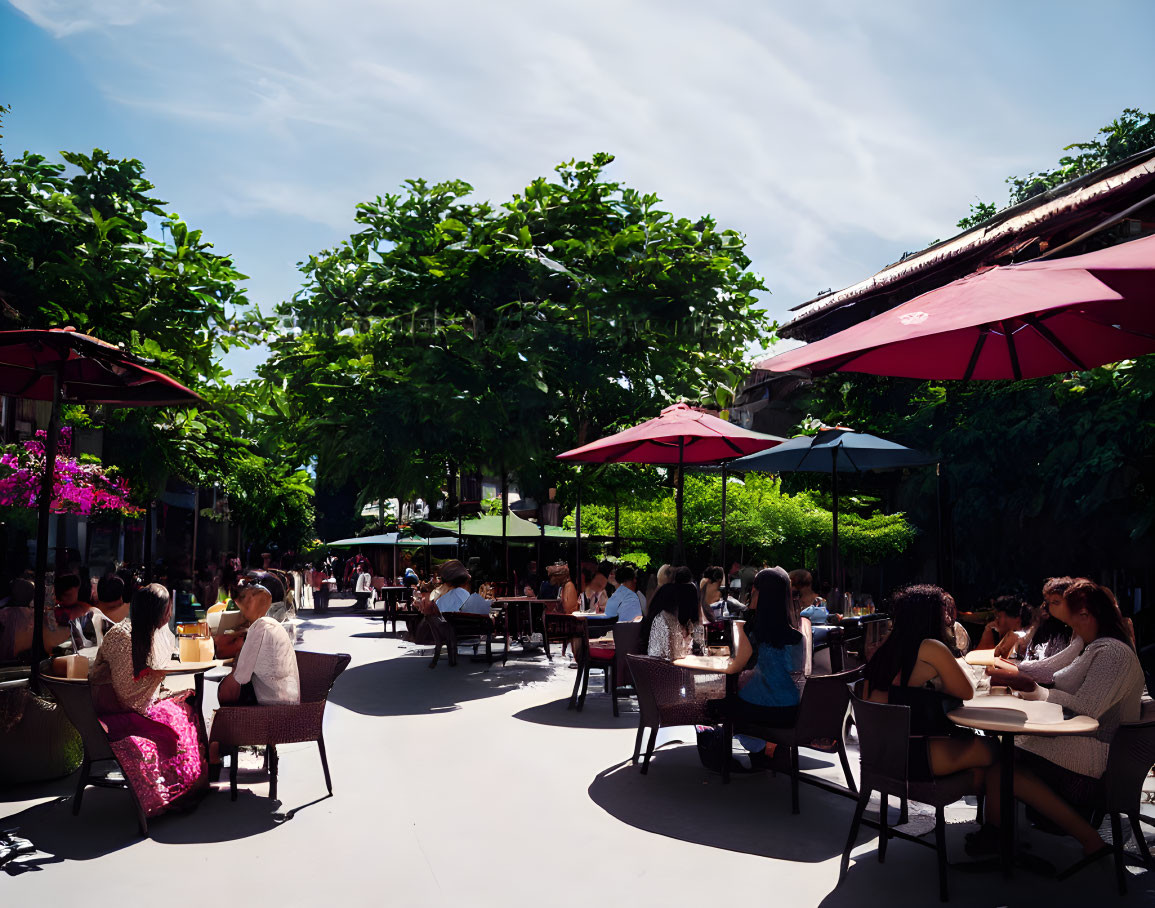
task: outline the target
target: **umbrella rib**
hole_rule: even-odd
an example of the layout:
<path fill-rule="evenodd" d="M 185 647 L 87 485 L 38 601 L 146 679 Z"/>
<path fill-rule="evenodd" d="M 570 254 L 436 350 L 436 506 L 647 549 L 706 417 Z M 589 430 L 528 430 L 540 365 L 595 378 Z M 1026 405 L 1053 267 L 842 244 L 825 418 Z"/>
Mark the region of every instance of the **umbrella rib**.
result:
<path fill-rule="evenodd" d="M 735 452 L 737 456 L 742 456 L 744 452 L 728 438 L 724 436 L 721 436 L 722 441 L 728 446 Z"/>
<path fill-rule="evenodd" d="M 1086 370 L 1086 365 L 1072 352 L 1067 347 L 1039 318 L 1033 315 L 1024 316 L 1024 321 L 1046 341 L 1062 356 L 1079 370 Z"/>
<path fill-rule="evenodd" d="M 990 331 L 990 325 L 984 325 L 980 327 L 980 334 L 973 350 L 965 372 L 961 380 L 966 382 L 971 379 L 975 370 L 980 355 Z"/>
<path fill-rule="evenodd" d="M 1013 376 L 1014 380 L 1022 380 L 1022 374 L 1013 334 L 1006 321 L 1001 321 L 1001 325 L 1007 345 Z"/>

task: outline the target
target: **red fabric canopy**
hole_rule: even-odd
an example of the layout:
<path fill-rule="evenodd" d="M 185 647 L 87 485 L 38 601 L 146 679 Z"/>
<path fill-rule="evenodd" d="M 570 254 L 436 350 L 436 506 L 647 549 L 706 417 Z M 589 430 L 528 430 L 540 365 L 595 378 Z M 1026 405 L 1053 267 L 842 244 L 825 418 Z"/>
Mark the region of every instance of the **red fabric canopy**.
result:
<path fill-rule="evenodd" d="M 201 401 L 199 396 L 175 380 L 140 364 L 134 357 L 117 347 L 69 329 L 0 331 L 0 393 L 28 399 L 49 401 L 53 400 L 53 374 L 60 370 L 63 403 L 144 406 L 193 403 Z"/>
<path fill-rule="evenodd" d="M 611 436 L 558 455 L 557 460 L 593 463 L 627 462 L 663 465 L 714 463 L 761 451 L 782 443 L 785 439 L 751 431 L 695 409 L 681 402 L 662 410 L 660 416 Z"/>
<path fill-rule="evenodd" d="M 1155 352 L 1155 237 L 1148 237 L 1075 257 L 992 268 L 945 285 L 834 335 L 758 363 L 760 370 L 783 371 L 808 368 L 817 373 L 848 371 L 925 379 L 1008 379 L 1031 378 L 1091 367 Z"/>

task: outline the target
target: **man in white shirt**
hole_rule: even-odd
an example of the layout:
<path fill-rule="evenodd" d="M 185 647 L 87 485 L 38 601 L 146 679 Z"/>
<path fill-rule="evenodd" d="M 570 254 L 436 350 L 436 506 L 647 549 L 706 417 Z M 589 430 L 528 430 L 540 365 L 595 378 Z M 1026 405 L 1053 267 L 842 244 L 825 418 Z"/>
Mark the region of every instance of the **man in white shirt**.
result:
<path fill-rule="evenodd" d="M 616 617 L 619 623 L 637 621 L 641 620 L 643 613 L 643 600 L 636 590 L 637 583 L 636 572 L 632 566 L 624 564 L 618 566 L 616 570 L 616 579 L 619 585 L 607 603 L 605 613 L 606 618 Z"/>
<path fill-rule="evenodd" d="M 270 592 L 260 584 L 248 583 L 238 590 L 235 600 L 246 621 L 250 623 L 234 671 L 221 681 L 218 693 L 219 703 L 229 703 L 271 705 L 297 705 L 300 701 L 300 684 L 296 658 L 292 642 L 284 626 L 266 615 L 273 602 Z"/>
<path fill-rule="evenodd" d="M 365 568 L 361 566 L 358 571 L 355 581 L 355 586 L 354 590 L 358 607 L 364 609 L 369 607 L 369 603 L 373 594 L 371 573 Z"/>

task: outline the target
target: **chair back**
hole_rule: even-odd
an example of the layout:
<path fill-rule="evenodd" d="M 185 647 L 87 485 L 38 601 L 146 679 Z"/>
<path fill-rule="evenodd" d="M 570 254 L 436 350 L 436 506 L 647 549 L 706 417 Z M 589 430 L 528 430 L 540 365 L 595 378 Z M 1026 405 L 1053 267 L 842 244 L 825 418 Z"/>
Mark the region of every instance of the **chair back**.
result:
<path fill-rule="evenodd" d="M 1143 785 L 1155 762 L 1155 720 L 1139 724 L 1120 725 L 1110 743 L 1107 767 L 1103 777 L 1104 791 L 1104 805 L 1108 811 L 1138 815 L 1142 798 Z"/>
<path fill-rule="evenodd" d="M 91 684 L 86 681 L 69 681 L 41 675 L 40 681 L 60 706 L 69 720 L 80 734 L 87 759 L 91 761 L 115 759 L 109 744 L 107 734 L 96 712 Z"/>
<path fill-rule="evenodd" d="M 326 700 L 337 678 L 351 662 L 350 654 L 332 654 L 309 652 L 297 650 L 296 655 L 300 682 L 301 702 L 318 702 Z"/>
<path fill-rule="evenodd" d="M 566 614 L 555 614 L 547 612 L 543 614 L 543 627 L 547 641 L 573 639 L 575 655 L 583 660 L 587 655 L 589 650 L 589 640 L 588 625 L 585 619 L 579 618 Z"/>
<path fill-rule="evenodd" d="M 864 622 L 862 626 L 864 635 L 863 646 L 863 661 L 867 663 L 877 650 L 889 635 L 892 627 L 891 619 L 879 619 Z"/>
<path fill-rule="evenodd" d="M 631 654 L 636 655 L 643 653 L 641 637 L 642 622 L 635 622 L 616 623 L 612 629 L 615 646 L 615 668 L 618 687 L 633 684 L 628 658 Z"/>
<path fill-rule="evenodd" d="M 801 697 L 796 725 L 796 739 L 801 743 L 822 739 L 841 741 L 851 694 L 849 685 L 861 675 L 861 669 L 857 668 L 835 674 L 814 676 L 807 679 Z"/>
<path fill-rule="evenodd" d="M 910 709 L 906 706 L 876 703 L 855 698 L 851 701 L 859 741 L 861 764 L 861 788 L 902 796 L 906 794 L 909 770 Z"/>
<path fill-rule="evenodd" d="M 708 679 L 722 677 L 691 672 L 662 659 L 645 655 L 627 654 L 627 660 L 638 697 L 641 723 L 645 725 L 685 725 L 709 722 L 705 700 L 700 689 Z"/>

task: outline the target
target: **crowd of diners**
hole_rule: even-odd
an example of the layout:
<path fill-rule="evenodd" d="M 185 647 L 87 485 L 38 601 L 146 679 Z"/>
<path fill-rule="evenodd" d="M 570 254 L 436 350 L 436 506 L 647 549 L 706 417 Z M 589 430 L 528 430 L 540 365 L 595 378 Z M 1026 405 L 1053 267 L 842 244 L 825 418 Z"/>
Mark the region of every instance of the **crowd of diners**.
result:
<path fill-rule="evenodd" d="M 1121 723 L 1138 721 L 1145 682 L 1132 628 L 1110 590 L 1086 578 L 1051 577 L 1042 586 L 1040 603 L 1033 608 L 1014 595 L 998 598 L 976 648 L 994 650 L 994 664 L 986 670 L 995 685 L 1006 685 L 1022 698 L 1045 700 L 1099 721 L 1099 731 L 1093 736 L 1046 737 L 1019 735 L 1016 743 L 1014 791 L 1040 821 L 1075 837 L 1088 855 L 1107 847 L 1090 821 L 1093 800 L 1106 767 L 1110 742 Z M 840 620 L 815 592 L 809 572 L 767 566 L 755 574 L 746 603 L 728 596 L 727 574 L 719 567 L 709 567 L 696 579 L 688 567 L 662 565 L 644 595 L 637 589 L 637 573 L 630 565 L 604 563 L 583 568 L 578 589 L 565 565 L 552 565 L 539 589 L 527 588 L 524 594 L 557 601 L 558 612 L 598 612 L 622 621 L 641 621 L 641 647 L 649 656 L 672 661 L 706 651 L 706 626 L 721 617 L 737 619 L 736 645 L 724 671 L 740 674 L 737 697 L 711 699 L 707 709 L 718 718 L 773 727 L 793 726 L 805 681 L 806 638 Z M 918 584 L 897 591 L 886 606 L 893 625 L 890 634 L 864 666 L 863 696 L 873 701 L 905 705 L 912 710 L 911 776 L 927 778 L 970 771 L 976 791 L 986 791 L 985 824 L 967 836 L 966 849 L 973 856 L 998 850 L 1000 755 L 996 740 L 953 724 L 946 713 L 975 695 L 975 676 L 961 657 L 971 648 L 970 636 L 959 621 L 954 598 L 938 586 Z M 750 762 L 734 760 L 734 771 L 751 772 L 776 767 L 784 756 L 770 743 L 739 735 Z M 447 594 L 458 588 L 463 567 L 451 563 Z"/>

